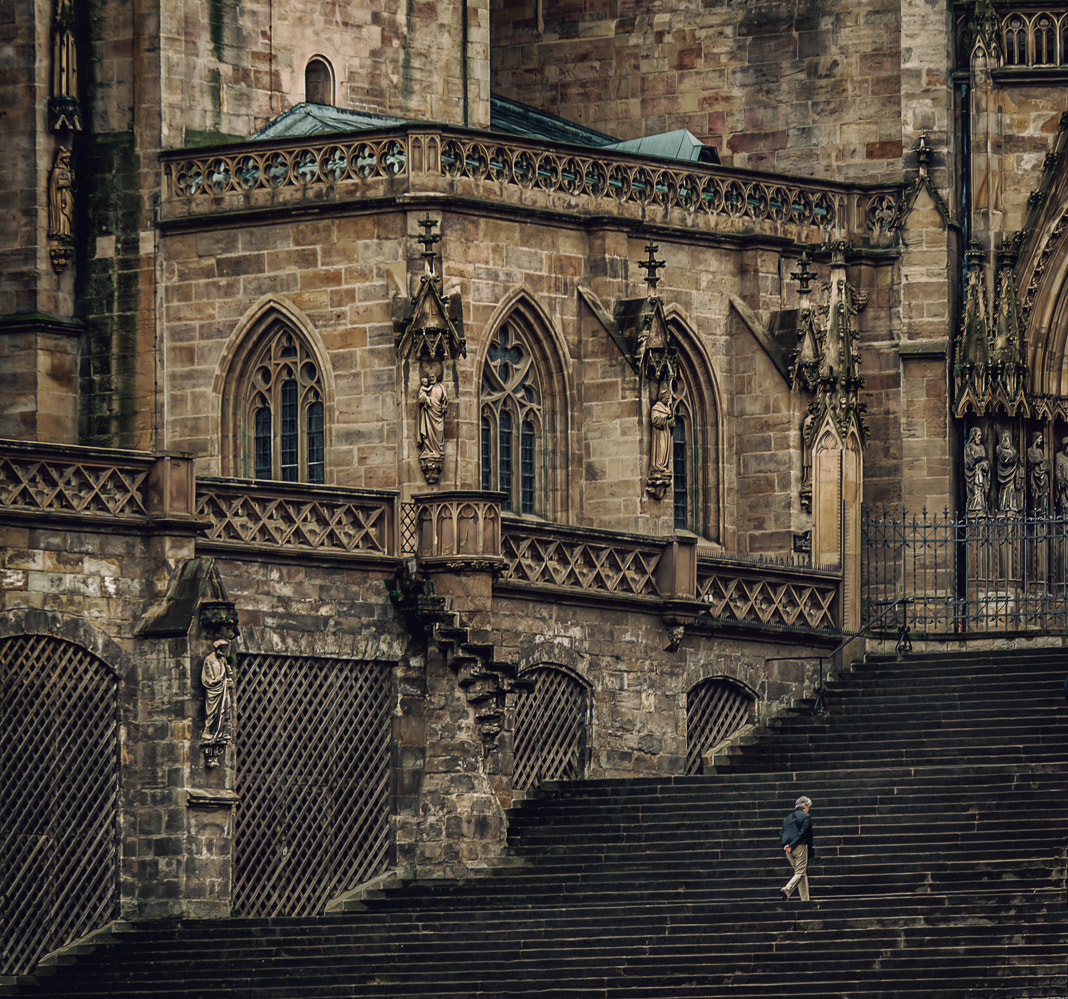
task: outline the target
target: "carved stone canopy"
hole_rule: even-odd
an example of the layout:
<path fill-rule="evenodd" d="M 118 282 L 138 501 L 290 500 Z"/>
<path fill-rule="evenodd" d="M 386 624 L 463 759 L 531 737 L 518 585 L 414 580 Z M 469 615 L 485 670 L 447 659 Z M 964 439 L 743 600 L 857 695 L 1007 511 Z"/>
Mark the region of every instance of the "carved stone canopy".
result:
<path fill-rule="evenodd" d="M 418 361 L 444 361 L 466 356 L 466 343 L 463 329 L 462 302 L 459 294 L 446 297 L 442 291 L 442 280 L 437 271 L 437 257 L 433 247 L 442 239 L 434 230 L 437 224 L 428 214 L 419 224 L 424 234 L 417 239 L 423 246 L 424 273 L 420 279 L 419 289 L 413 299 L 399 299 L 394 301 L 394 323 L 397 357 L 402 360 L 413 358 Z"/>
<path fill-rule="evenodd" d="M 613 319 L 617 333 L 616 342 L 620 344 L 633 368 L 642 376 L 660 381 L 673 379 L 677 374 L 678 366 L 676 341 L 667 322 L 662 300 L 658 297 L 641 298 L 616 302 Z"/>

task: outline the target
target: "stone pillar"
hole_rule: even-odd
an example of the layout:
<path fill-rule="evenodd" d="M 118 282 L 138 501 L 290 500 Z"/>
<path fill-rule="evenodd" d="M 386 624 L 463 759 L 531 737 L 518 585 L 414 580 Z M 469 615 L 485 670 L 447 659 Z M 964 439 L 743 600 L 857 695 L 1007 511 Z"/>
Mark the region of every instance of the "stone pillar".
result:
<path fill-rule="evenodd" d="M 813 523 L 812 556 L 816 566 L 840 565 L 843 575 L 841 602 L 841 626 L 844 632 L 853 632 L 860 627 L 860 513 L 863 488 L 863 466 L 859 438 L 852 434 L 843 443 L 832 422 L 827 421 L 816 434 L 813 452 Z"/>

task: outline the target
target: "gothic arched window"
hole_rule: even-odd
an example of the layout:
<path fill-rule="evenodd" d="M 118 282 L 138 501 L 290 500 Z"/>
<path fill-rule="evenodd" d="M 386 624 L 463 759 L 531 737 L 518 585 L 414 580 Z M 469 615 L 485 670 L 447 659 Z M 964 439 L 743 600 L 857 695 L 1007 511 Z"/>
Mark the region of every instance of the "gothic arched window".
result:
<path fill-rule="evenodd" d="M 675 405 L 675 423 L 673 431 L 672 482 L 674 521 L 675 528 L 697 532 L 695 513 L 698 509 L 697 498 L 690 493 L 695 481 L 694 472 L 696 465 L 695 437 L 693 423 L 685 396 Z"/>
<path fill-rule="evenodd" d="M 483 489 L 503 491 L 506 495 L 501 507 L 525 514 L 543 514 L 545 509 L 546 424 L 543 412 L 541 383 L 530 345 L 518 324 L 512 320 L 501 325 L 492 338 L 483 368 L 481 387 L 481 484 Z"/>
<path fill-rule="evenodd" d="M 245 388 L 240 434 L 239 458 L 244 476 L 293 482 L 324 483 L 325 466 L 325 425 L 323 395 L 318 367 L 302 340 L 287 329 L 283 328 L 267 341 L 251 365 L 249 383 Z"/>

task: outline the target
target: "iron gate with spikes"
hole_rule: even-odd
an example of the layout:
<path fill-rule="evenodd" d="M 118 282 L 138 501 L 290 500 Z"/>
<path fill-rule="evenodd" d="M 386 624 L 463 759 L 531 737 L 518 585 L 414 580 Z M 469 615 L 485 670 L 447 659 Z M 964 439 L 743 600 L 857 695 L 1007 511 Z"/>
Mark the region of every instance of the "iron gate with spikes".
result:
<path fill-rule="evenodd" d="M 687 774 L 700 774 L 702 770 L 702 755 L 716 746 L 748 721 L 753 702 L 751 697 L 734 683 L 720 679 L 708 679 L 696 685 L 687 695 Z"/>
<path fill-rule="evenodd" d="M 392 674 L 388 664 L 345 659 L 252 654 L 238 658 L 237 776 L 234 787 L 240 798 L 235 826 L 233 907 L 239 914 L 253 916 L 320 914 L 327 900 L 382 872 L 388 864 L 389 847 L 390 742 Z"/>
<path fill-rule="evenodd" d="M 23 635 L 0 640 L 0 806 L 4 817 L 0 833 L 0 933 L 3 943 L 0 976 L 28 973 L 44 955 L 117 916 L 118 786 L 118 680 L 109 665 L 79 645 L 47 635 Z"/>
<path fill-rule="evenodd" d="M 565 671 L 549 666 L 538 666 L 523 672 L 523 676 L 535 680 L 533 692 L 519 698 L 517 703 L 514 742 L 514 767 L 513 786 L 517 789 L 535 788 L 543 780 L 570 780 L 582 777 L 585 771 L 590 708 L 590 700 L 586 687 Z"/>

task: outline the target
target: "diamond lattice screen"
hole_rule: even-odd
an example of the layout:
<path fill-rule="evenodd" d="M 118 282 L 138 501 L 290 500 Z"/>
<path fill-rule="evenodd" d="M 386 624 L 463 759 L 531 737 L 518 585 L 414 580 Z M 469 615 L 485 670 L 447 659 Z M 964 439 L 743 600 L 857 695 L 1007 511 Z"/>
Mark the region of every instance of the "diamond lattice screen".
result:
<path fill-rule="evenodd" d="M 517 704 L 514 743 L 514 788 L 523 789 L 535 787 L 543 780 L 567 780 L 581 777 L 584 770 L 589 707 L 587 692 L 581 683 L 561 670 L 545 667 L 537 667 L 523 674 L 535 680 L 535 690 L 519 698 Z"/>
<path fill-rule="evenodd" d="M 388 860 L 391 674 L 388 665 L 343 659 L 262 655 L 241 656 L 238 666 L 237 776 L 234 787 L 241 798 L 236 818 L 234 853 L 234 908 L 244 916 L 301 915 L 320 913 L 327 900 L 382 872 Z"/>
<path fill-rule="evenodd" d="M 687 774 L 700 774 L 702 766 L 701 756 L 722 741 L 747 722 L 752 702 L 750 697 L 735 685 L 721 680 L 708 680 L 692 689 L 687 696 Z"/>
<path fill-rule="evenodd" d="M 28 635 L 0 640 L 0 815 L 0 898 L 3 902 L 0 935 L 3 945 L 0 975 L 28 972 L 46 954 L 116 916 L 118 807 L 117 679 L 106 664 L 82 647 L 50 636 Z"/>

